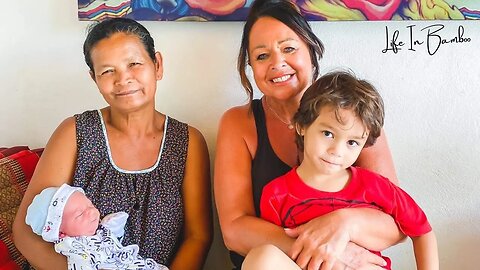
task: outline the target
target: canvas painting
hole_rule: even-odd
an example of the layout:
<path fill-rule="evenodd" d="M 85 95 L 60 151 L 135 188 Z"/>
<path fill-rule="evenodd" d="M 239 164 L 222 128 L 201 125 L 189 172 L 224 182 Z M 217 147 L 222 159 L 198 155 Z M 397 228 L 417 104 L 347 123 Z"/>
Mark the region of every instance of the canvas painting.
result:
<path fill-rule="evenodd" d="M 307 19 L 311 21 L 368 20 L 379 20 L 383 21 L 392 20 L 476 20 L 480 19 L 480 0 L 295 0 L 297 4 Z M 109 17 L 127 17 L 142 21 L 244 21 L 253 0 L 78 0 L 78 16 L 80 20 L 102 20 Z"/>

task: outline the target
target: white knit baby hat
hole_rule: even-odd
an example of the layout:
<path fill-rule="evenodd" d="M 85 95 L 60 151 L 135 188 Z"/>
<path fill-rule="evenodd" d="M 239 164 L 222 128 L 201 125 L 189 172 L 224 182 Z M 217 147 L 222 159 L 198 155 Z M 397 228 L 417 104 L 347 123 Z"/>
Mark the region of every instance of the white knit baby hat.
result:
<path fill-rule="evenodd" d="M 41 236 L 45 241 L 52 242 L 59 240 L 59 231 L 62 220 L 63 212 L 66 203 L 71 195 L 76 191 L 78 191 L 85 194 L 84 189 L 77 187 L 73 187 L 65 183 L 59 187 L 50 187 L 43 190 L 40 194 L 36 195 L 27 210 L 26 223 L 31 226 L 34 233 Z"/>

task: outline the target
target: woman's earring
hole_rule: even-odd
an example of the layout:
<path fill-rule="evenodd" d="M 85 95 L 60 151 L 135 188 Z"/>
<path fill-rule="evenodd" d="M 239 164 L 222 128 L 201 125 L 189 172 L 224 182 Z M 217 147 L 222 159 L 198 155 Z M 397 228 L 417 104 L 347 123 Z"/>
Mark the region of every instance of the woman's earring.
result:
<path fill-rule="evenodd" d="M 295 124 L 295 127 L 297 134 L 303 137 L 304 136 L 304 132 L 303 128 L 302 128 L 297 124 Z"/>

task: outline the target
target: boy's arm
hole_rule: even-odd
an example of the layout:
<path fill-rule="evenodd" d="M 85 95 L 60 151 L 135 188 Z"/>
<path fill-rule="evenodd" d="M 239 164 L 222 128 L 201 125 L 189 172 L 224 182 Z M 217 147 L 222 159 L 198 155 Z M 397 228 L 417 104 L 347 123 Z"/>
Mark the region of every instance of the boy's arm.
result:
<path fill-rule="evenodd" d="M 430 231 L 429 233 L 422 235 L 418 237 L 412 237 L 412 239 L 414 250 L 417 267 L 418 270 L 439 270 L 439 262 L 437 244 L 436 238 L 434 232 Z"/>

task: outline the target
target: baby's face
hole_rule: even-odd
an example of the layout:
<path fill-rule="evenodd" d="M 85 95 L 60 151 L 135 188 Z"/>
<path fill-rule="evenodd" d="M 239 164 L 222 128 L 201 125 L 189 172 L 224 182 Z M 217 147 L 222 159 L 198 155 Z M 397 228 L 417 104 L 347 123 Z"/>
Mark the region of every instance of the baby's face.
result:
<path fill-rule="evenodd" d="M 100 213 L 92 203 L 83 193 L 79 192 L 74 192 L 70 197 L 67 202 L 64 209 L 60 231 L 61 237 L 66 236 L 74 237 L 75 236 L 89 236 L 94 235 L 99 224 Z"/>

